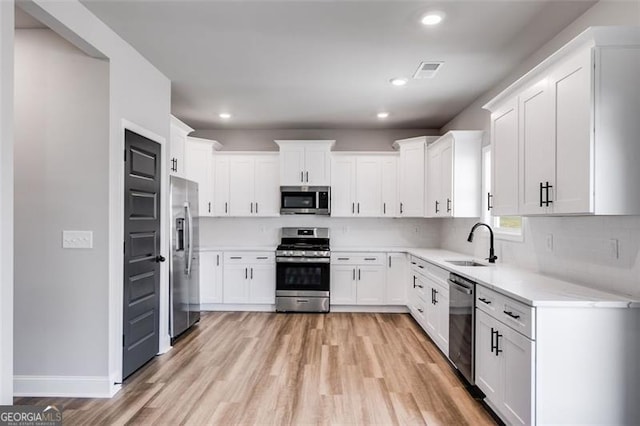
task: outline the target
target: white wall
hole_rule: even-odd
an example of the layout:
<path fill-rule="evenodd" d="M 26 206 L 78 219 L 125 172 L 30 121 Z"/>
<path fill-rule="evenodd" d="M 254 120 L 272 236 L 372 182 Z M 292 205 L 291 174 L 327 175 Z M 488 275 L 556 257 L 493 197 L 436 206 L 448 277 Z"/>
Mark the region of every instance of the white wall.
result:
<path fill-rule="evenodd" d="M 15 221 L 15 335 L 14 348 L 16 355 L 14 370 L 16 375 L 55 376 L 107 376 L 108 336 L 94 336 L 95 331 L 104 329 L 108 315 L 108 234 L 109 230 L 108 213 L 109 166 L 107 161 L 109 148 L 109 65 L 107 61 L 90 57 L 48 29 L 17 29 L 15 36 Z M 80 250 L 61 249 L 62 229 L 93 231 L 94 249 Z M 93 344 L 84 345 L 89 336 Z"/>
<path fill-rule="evenodd" d="M 392 144 L 395 140 L 417 136 L 426 136 L 439 135 L 438 129 L 276 129 L 254 130 L 201 129 L 194 132 L 190 135 L 218 141 L 223 145 L 222 151 L 278 151 L 278 146 L 272 141 L 281 139 L 285 140 L 314 139 L 336 140 L 333 151 L 393 151 Z"/>
<path fill-rule="evenodd" d="M 124 128 L 126 123 L 133 123 L 136 130 L 143 130 L 162 145 L 163 158 L 168 159 L 165 141 L 169 139 L 170 81 L 128 44 L 91 13 L 79 1 L 51 2 L 42 0 L 22 1 L 20 6 L 39 20 L 86 52 L 109 59 L 109 133 L 108 150 L 102 159 L 108 166 L 107 194 L 108 198 L 108 256 L 102 261 L 101 268 L 106 267 L 108 272 L 107 288 L 100 291 L 107 297 L 94 306 L 85 306 L 88 311 L 103 312 L 102 318 L 97 322 L 80 347 L 65 346 L 65 350 L 82 352 L 94 346 L 108 349 L 91 361 L 92 368 L 80 363 L 74 371 L 66 371 L 67 376 L 34 376 L 44 367 L 30 363 L 21 365 L 24 380 L 16 380 L 16 393 L 36 395 L 40 394 L 61 395 L 110 396 L 118 387 L 112 384 L 121 379 L 121 359 L 123 262 L 122 245 L 124 231 L 123 210 L 123 172 Z M 168 265 L 164 264 L 161 274 L 161 307 L 168 307 Z M 161 348 L 168 346 L 168 312 L 166 308 L 161 313 Z M 78 330 L 60 330 L 50 323 L 42 324 L 51 334 L 62 333 L 64 337 Z M 66 288 L 70 287 L 52 274 L 50 285 Z M 93 370 L 94 363 L 101 366 L 98 376 L 82 376 Z M 168 252 L 168 238 L 166 234 L 160 239 L 164 254 Z M 30 306 L 15 306 L 16 310 L 29 310 Z M 169 225 L 165 214 L 162 221 L 164 229 Z M 166 200 L 162 200 L 162 212 L 167 212 Z M 77 207 L 86 208 L 88 203 L 84 199 Z M 16 359 L 24 354 L 15 352 Z M 66 341 L 62 340 L 58 343 L 63 346 Z M 163 164 L 163 177 L 166 170 Z M 77 318 L 79 324 L 83 318 Z"/>
<path fill-rule="evenodd" d="M 13 72 L 14 5 L 12 0 L 0 1 L 0 405 L 11 405 L 13 401 L 13 191 Z"/>
<path fill-rule="evenodd" d="M 200 247 L 241 247 L 249 244 L 257 246 L 277 246 L 281 238 L 279 232 L 282 227 L 329 227 L 332 250 L 337 250 L 341 247 L 422 247 L 434 248 L 438 246 L 440 239 L 440 228 L 437 220 L 401 218 L 397 219 L 383 218 L 336 218 L 321 216 L 289 215 L 276 218 L 200 218 Z"/>
<path fill-rule="evenodd" d="M 501 241 L 497 244 L 499 260 L 597 288 L 640 297 L 640 216 L 628 217 L 604 217 L 528 218 L 524 231 L 524 242 Z M 640 25 L 640 2 L 629 2 L 600 1 L 525 61 L 499 85 L 486 93 L 463 111 L 442 129 L 442 132 L 453 129 L 485 129 L 485 143 L 489 143 L 490 113 L 481 109 L 484 104 L 542 60 L 590 26 L 607 25 Z M 466 252 L 481 257 L 487 257 L 486 239 L 479 238 L 473 246 L 465 241 L 473 221 L 465 220 L 450 220 L 443 222 L 442 237 L 442 248 Z M 610 254 L 611 238 L 619 241 L 619 258 L 612 258 Z M 553 252 L 546 251 L 546 235 L 553 235 Z"/>

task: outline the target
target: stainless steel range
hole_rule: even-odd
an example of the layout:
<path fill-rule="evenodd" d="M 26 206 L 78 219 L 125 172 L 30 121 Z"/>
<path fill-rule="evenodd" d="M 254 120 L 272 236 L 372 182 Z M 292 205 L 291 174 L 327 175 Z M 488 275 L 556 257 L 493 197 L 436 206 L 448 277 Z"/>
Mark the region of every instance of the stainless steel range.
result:
<path fill-rule="evenodd" d="M 328 228 L 282 228 L 282 238 L 276 252 L 276 312 L 329 312 L 330 280 L 330 248 Z"/>

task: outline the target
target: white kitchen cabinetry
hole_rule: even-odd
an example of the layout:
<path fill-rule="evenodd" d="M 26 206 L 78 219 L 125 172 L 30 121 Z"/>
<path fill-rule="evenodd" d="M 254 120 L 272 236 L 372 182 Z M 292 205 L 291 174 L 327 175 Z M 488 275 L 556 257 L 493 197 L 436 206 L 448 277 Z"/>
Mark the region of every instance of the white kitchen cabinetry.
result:
<path fill-rule="evenodd" d="M 226 252 L 224 256 L 224 272 L 223 301 L 227 304 L 275 304 L 275 286 L 276 274 L 275 257 L 273 252 Z"/>
<path fill-rule="evenodd" d="M 200 217 L 214 216 L 214 159 L 213 152 L 221 147 L 218 142 L 201 138 L 187 137 L 186 141 L 185 158 L 185 165 L 186 169 L 185 176 L 188 179 L 198 183 L 199 208 L 198 213 Z"/>
<path fill-rule="evenodd" d="M 427 147 L 427 202 L 425 206 L 426 217 L 479 217 L 481 212 L 481 157 L 482 131 L 450 131 Z"/>
<path fill-rule="evenodd" d="M 195 129 L 193 129 L 172 115 L 170 117 L 170 130 L 169 153 L 169 174 L 185 178 L 185 148 L 187 135 Z"/>
<path fill-rule="evenodd" d="M 530 215 L 557 214 L 635 215 L 640 213 L 640 194 L 628 182 L 640 182 L 640 170 L 637 166 L 640 150 L 637 137 L 640 132 L 640 87 L 637 83 L 640 67 L 640 32 L 637 27 L 591 27 L 563 47 L 487 104 L 485 108 L 492 111 L 492 139 L 495 146 L 493 196 L 494 214 L 515 214 Z M 515 191 L 508 179 L 513 179 L 516 166 L 518 178 L 518 206 L 513 202 Z M 517 133 L 517 149 L 513 144 Z M 517 164 L 513 161 L 516 155 L 519 160 Z"/>
<path fill-rule="evenodd" d="M 260 216 L 278 216 L 280 195 L 278 183 L 278 177 L 279 163 L 277 154 L 233 154 L 217 155 L 215 159 L 215 173 L 214 215 L 219 216 L 247 217 Z"/>
<path fill-rule="evenodd" d="M 335 140 L 275 140 L 280 148 L 280 186 L 330 186 L 330 170 L 331 154 L 330 156 L 331 147 L 335 144 Z"/>
<path fill-rule="evenodd" d="M 424 217 L 425 183 L 425 151 L 428 137 L 417 137 L 394 142 L 394 147 L 400 150 L 399 166 L 399 217 Z"/>
<path fill-rule="evenodd" d="M 423 260 L 412 256 L 410 262 L 410 288 L 409 307 L 412 314 L 417 321 L 443 353 L 448 357 L 449 345 L 449 287 L 447 281 L 449 272 L 443 269 L 430 264 Z"/>
<path fill-rule="evenodd" d="M 387 253 L 387 259 L 386 282 L 386 294 L 385 303 L 388 305 L 406 305 L 406 298 L 407 288 L 406 281 L 408 266 L 407 254 L 403 253 Z"/>
<path fill-rule="evenodd" d="M 488 207 L 492 214 L 497 216 L 506 215 L 519 215 L 519 189 L 517 183 L 519 179 L 518 111 L 518 99 L 511 99 L 491 114 L 491 141 L 492 169 L 491 190 L 489 194 Z"/>
<path fill-rule="evenodd" d="M 331 215 L 335 217 L 378 217 L 391 216 L 394 209 L 389 203 L 395 204 L 395 198 L 397 180 L 395 178 L 395 157 L 379 154 L 365 154 L 355 155 L 351 154 L 333 153 L 331 172 L 332 205 Z M 385 182 L 384 178 L 388 178 L 391 182 Z M 388 161 L 390 157 L 393 161 Z"/>
<path fill-rule="evenodd" d="M 399 208 L 398 199 L 398 156 L 384 156 L 382 159 L 382 217 L 397 217 Z"/>
<path fill-rule="evenodd" d="M 212 252 L 206 251 L 200 253 L 200 262 L 199 266 L 200 280 L 200 302 L 203 306 L 203 310 L 207 310 L 207 304 L 217 304 L 223 302 L 223 252 Z"/>
<path fill-rule="evenodd" d="M 526 425 L 535 423 L 534 401 L 535 345 L 532 325 L 536 315 L 532 308 L 483 288 L 477 286 L 476 305 L 476 384 L 485 394 L 488 402 L 501 416 L 508 423 Z"/>
<path fill-rule="evenodd" d="M 386 293 L 386 272 L 385 263 L 386 257 L 381 253 L 345 253 L 331 252 L 331 304 L 336 305 L 384 305 Z"/>

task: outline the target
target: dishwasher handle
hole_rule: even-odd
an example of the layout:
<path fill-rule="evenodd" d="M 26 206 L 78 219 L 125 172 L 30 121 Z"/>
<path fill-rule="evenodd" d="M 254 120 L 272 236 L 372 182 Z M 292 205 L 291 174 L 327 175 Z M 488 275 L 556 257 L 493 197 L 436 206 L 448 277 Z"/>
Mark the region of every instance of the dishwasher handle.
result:
<path fill-rule="evenodd" d="M 453 281 L 449 279 L 448 281 L 450 285 L 450 289 L 451 288 L 458 291 L 468 295 L 472 295 L 473 293 L 473 289 L 462 285 Z"/>

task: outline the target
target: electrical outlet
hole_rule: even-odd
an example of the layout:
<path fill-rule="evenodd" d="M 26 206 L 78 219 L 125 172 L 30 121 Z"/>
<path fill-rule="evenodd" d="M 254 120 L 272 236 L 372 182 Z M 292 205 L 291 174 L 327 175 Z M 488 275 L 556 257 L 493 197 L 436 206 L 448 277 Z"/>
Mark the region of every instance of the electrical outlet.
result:
<path fill-rule="evenodd" d="M 63 231 L 62 242 L 62 248 L 83 249 L 93 249 L 93 231 Z"/>
<path fill-rule="evenodd" d="M 547 234 L 546 237 L 545 241 L 546 249 L 548 252 L 552 252 L 553 250 L 553 235 L 551 234 Z"/>
<path fill-rule="evenodd" d="M 619 257 L 619 240 L 617 239 L 610 239 L 609 242 L 609 251 L 611 258 L 616 259 L 620 258 Z"/>

